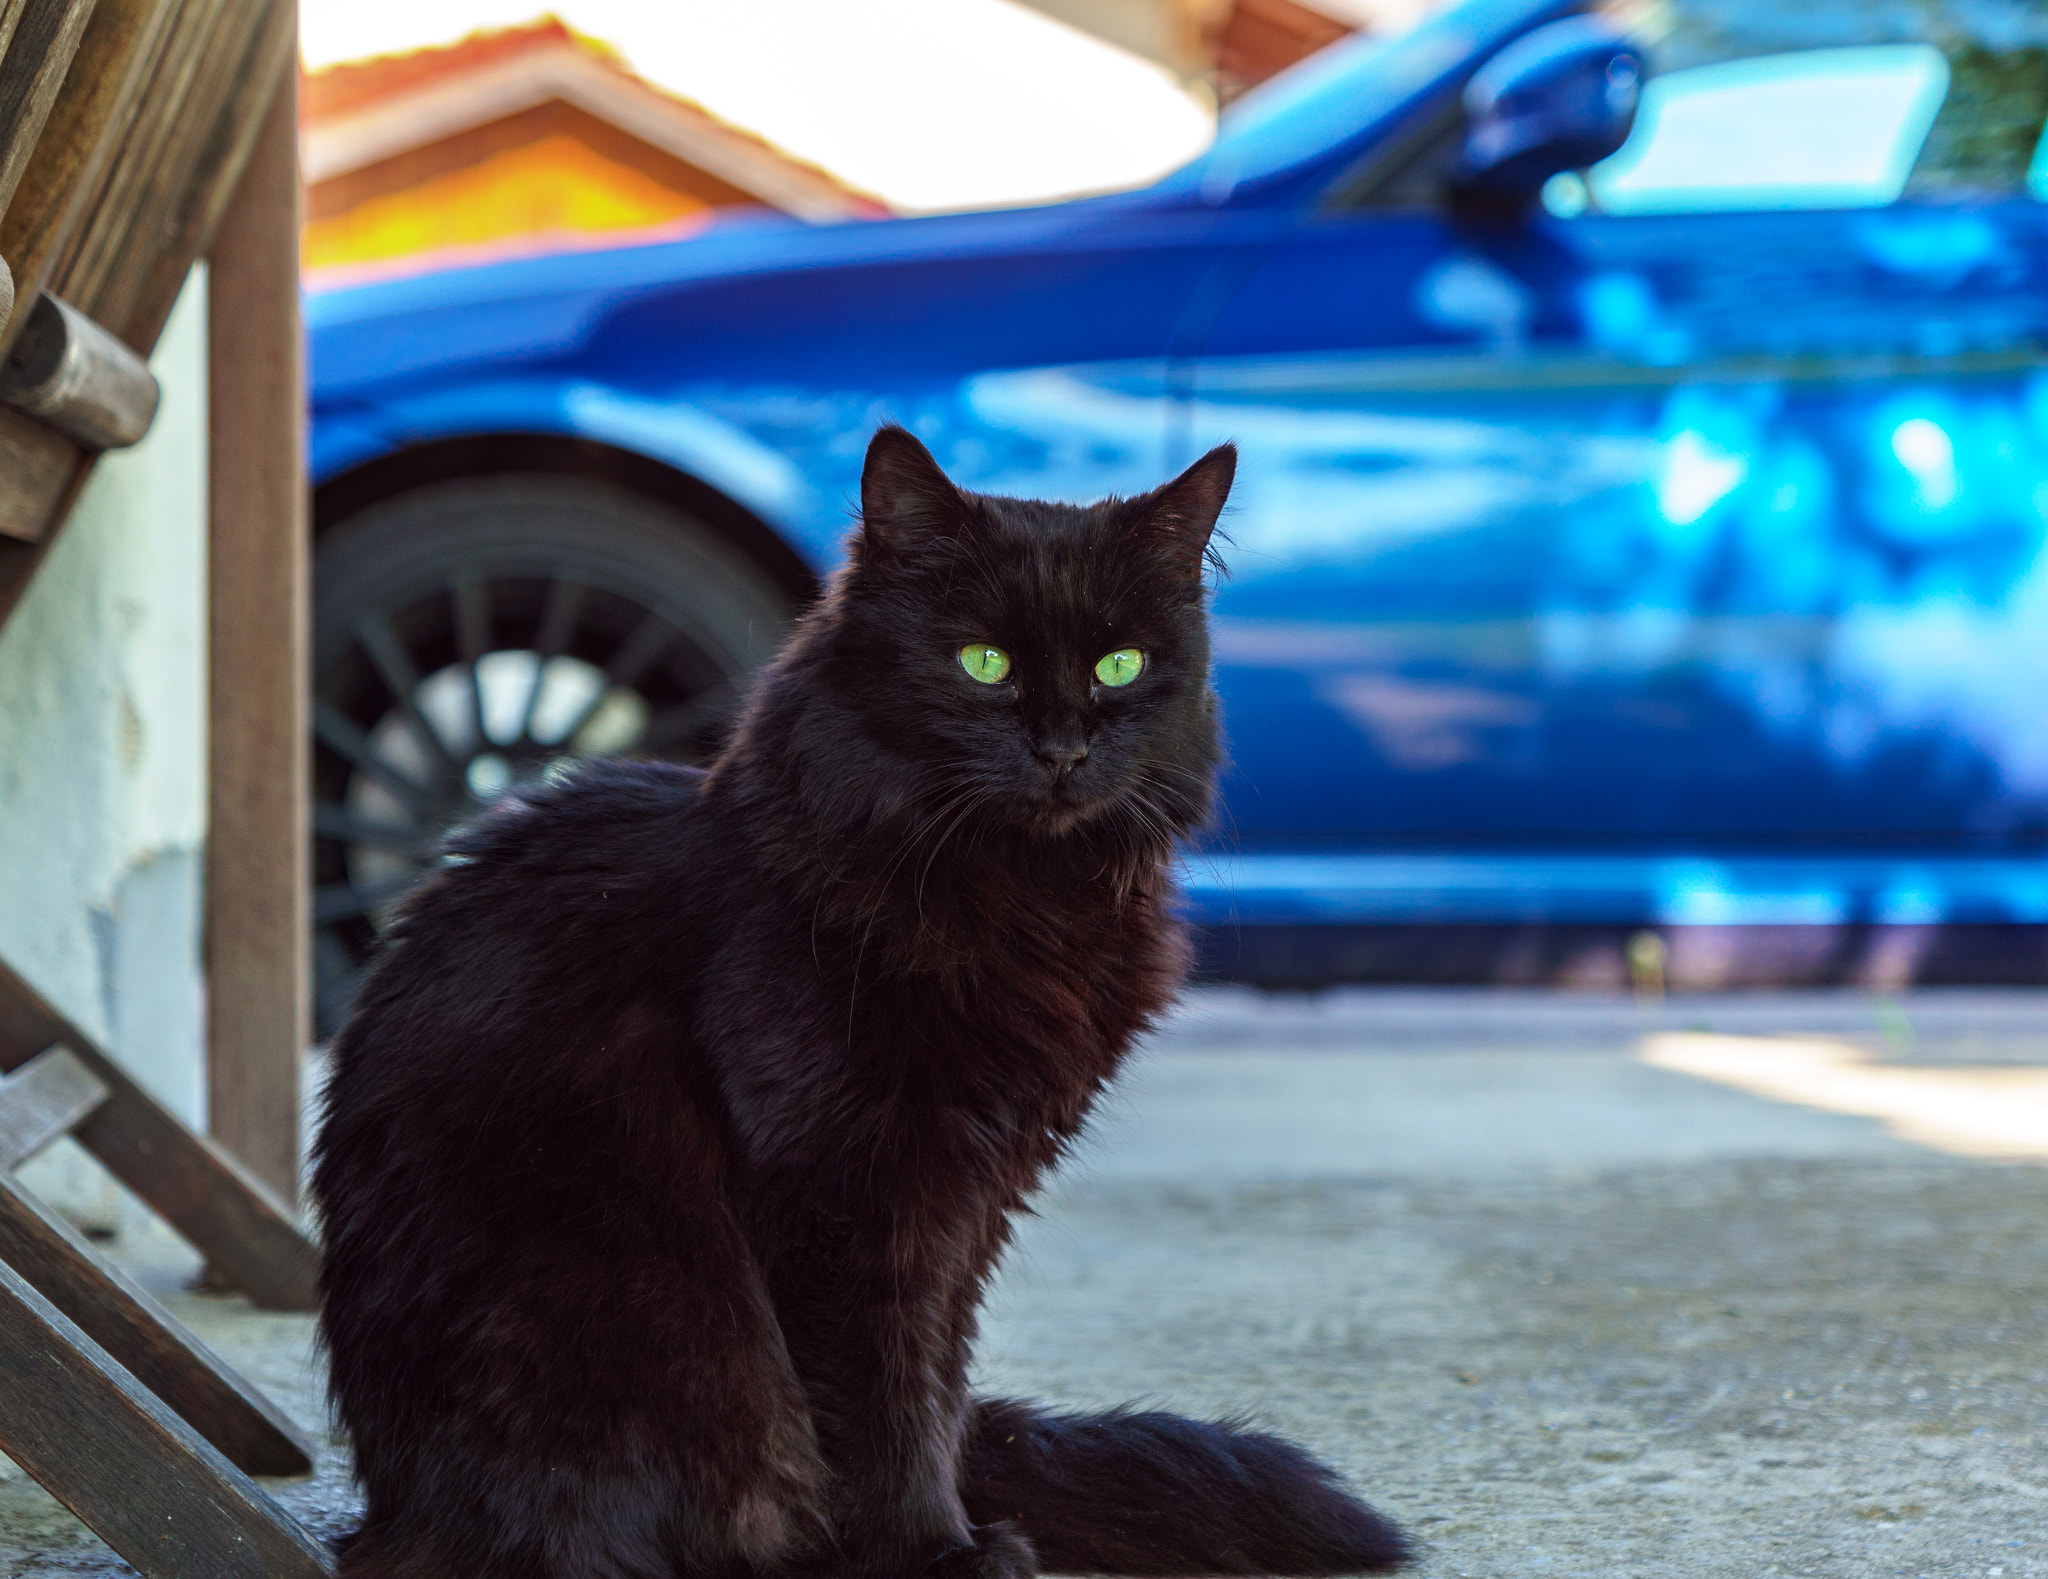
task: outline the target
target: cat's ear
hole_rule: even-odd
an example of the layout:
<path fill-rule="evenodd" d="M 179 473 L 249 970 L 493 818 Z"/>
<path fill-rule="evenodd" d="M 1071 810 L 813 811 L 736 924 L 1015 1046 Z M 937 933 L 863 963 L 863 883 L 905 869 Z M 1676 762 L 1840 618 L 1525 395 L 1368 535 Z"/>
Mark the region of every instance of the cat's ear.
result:
<path fill-rule="evenodd" d="M 1209 451 L 1178 477 L 1133 502 L 1132 531 L 1154 545 L 1176 570 L 1190 578 L 1199 578 L 1210 539 L 1233 482 L 1237 463 L 1236 446 L 1227 442 Z"/>
<path fill-rule="evenodd" d="M 878 429 L 867 450 L 862 479 L 862 529 L 858 543 L 863 563 L 892 563 L 913 557 L 936 540 L 956 534 L 970 512 L 967 502 L 920 441 L 904 428 L 893 424 Z"/>

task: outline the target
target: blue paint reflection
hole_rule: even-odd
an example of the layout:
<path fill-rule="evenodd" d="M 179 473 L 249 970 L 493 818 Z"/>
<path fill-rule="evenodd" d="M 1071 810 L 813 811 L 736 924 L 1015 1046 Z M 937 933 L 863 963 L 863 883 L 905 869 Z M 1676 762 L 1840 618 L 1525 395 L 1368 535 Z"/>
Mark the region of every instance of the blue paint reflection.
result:
<path fill-rule="evenodd" d="M 1480 915 L 1493 922 L 1700 926 L 1924 925 L 1959 922 L 2048 923 L 2048 869 L 2034 860 L 1760 857 L 1720 860 L 1683 857 L 1519 854 L 1511 860 L 1469 855 L 1281 854 L 1209 852 L 1186 861 L 1181 876 L 1189 918 L 1212 925 L 1459 922 Z"/>
<path fill-rule="evenodd" d="M 1942 844 L 2037 835 L 2048 826 L 2048 732 L 2039 728 L 2039 677 L 2048 675 L 2047 380 L 2035 373 L 1926 388 L 1818 386 L 1779 380 L 1627 390 L 1547 390 L 1525 404 L 1493 393 L 1370 399 L 1278 432 L 1258 405 L 1217 403 L 1202 412 L 1201 437 L 1234 429 L 1258 440 L 1234 534 L 1243 549 L 1217 603 L 1219 672 L 1236 748 L 1233 835 L 1245 849 L 1302 838 L 1460 844 L 1474 839 L 1787 842 L 1819 849 L 1874 836 Z M 1326 741 L 1313 773 L 1288 772 L 1290 739 Z"/>

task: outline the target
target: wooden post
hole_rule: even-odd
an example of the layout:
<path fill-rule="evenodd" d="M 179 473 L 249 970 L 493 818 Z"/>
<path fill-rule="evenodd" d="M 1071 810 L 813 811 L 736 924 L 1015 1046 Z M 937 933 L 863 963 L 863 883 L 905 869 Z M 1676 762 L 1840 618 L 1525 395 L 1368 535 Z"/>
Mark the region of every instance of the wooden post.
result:
<path fill-rule="evenodd" d="M 304 398 L 298 275 L 300 192 L 296 128 L 296 73 L 286 71 L 209 253 L 210 512 L 210 791 L 205 913 L 208 1008 L 208 1125 L 213 1136 L 288 1202 L 298 1194 L 300 1108 L 299 1063 L 310 1033 L 308 974 L 308 557 L 304 462 Z"/>

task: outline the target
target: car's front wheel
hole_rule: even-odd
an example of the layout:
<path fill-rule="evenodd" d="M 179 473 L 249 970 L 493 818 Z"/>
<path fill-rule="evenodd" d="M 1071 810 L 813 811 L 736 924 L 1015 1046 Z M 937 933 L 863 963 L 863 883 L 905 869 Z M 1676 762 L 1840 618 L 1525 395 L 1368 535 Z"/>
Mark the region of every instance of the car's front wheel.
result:
<path fill-rule="evenodd" d="M 553 475 L 499 475 L 426 485 L 374 504 L 325 532 L 316 550 L 314 631 L 314 970 L 319 1034 L 333 1034 L 392 907 L 425 873 L 443 831 L 509 789 L 587 757 L 628 754 L 701 762 L 717 750 L 750 675 L 772 655 L 794 613 L 791 599 L 774 580 L 707 525 L 673 507 L 610 483 Z"/>

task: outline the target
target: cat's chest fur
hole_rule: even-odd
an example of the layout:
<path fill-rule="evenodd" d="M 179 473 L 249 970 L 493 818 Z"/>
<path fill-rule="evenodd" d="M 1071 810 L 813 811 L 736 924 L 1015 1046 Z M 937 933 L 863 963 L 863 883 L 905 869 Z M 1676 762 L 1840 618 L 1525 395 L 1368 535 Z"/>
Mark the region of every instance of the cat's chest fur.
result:
<path fill-rule="evenodd" d="M 952 914 L 943 900 L 916 921 L 923 938 L 900 929 L 885 943 L 852 931 L 820 931 L 800 903 L 766 907 L 755 928 L 734 933 L 710 971 L 700 1024 L 727 1098 L 741 1170 L 766 1175 L 799 1169 L 814 1189 L 890 1193 L 937 1211 L 966 1194 L 1009 1203 L 1028 1192 L 1074 1138 L 1145 1024 L 1163 1007 L 1181 971 L 1180 938 L 1155 895 L 983 884 L 977 901 Z M 773 997 L 757 990 L 744 959 L 792 962 Z M 970 953 L 947 950 L 946 931 L 980 927 L 984 942 Z"/>

